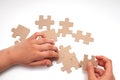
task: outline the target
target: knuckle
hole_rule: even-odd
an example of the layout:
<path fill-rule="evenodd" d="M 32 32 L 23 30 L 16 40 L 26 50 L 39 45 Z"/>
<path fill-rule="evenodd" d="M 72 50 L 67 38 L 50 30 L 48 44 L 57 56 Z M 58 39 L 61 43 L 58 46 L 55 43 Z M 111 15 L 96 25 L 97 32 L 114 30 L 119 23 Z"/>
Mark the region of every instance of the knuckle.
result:
<path fill-rule="evenodd" d="M 41 32 L 35 32 L 35 35 L 38 36 L 45 36 L 45 34 Z"/>
<path fill-rule="evenodd" d="M 47 41 L 46 38 L 42 38 L 39 40 L 43 43 L 45 43 Z"/>
<path fill-rule="evenodd" d="M 47 44 L 48 49 L 52 49 L 53 47 L 53 45 L 49 44 Z"/>
<path fill-rule="evenodd" d="M 48 51 L 48 56 L 52 57 L 53 55 L 53 51 Z"/>
<path fill-rule="evenodd" d="M 55 58 L 59 57 L 58 53 L 57 53 L 53 51 L 48 51 L 48 56 L 50 57 L 54 57 Z"/>

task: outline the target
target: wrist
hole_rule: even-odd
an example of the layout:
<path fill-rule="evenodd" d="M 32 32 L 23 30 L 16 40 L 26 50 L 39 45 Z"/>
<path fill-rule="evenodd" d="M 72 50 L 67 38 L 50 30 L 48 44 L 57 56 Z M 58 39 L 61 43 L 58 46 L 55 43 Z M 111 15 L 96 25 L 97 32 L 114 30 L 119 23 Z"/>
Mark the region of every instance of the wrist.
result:
<path fill-rule="evenodd" d="M 2 63 L 10 66 L 14 65 L 14 62 L 11 57 L 11 52 L 10 48 L 6 48 L 6 49 L 0 51 L 0 59 L 1 59 L 0 63 Z"/>

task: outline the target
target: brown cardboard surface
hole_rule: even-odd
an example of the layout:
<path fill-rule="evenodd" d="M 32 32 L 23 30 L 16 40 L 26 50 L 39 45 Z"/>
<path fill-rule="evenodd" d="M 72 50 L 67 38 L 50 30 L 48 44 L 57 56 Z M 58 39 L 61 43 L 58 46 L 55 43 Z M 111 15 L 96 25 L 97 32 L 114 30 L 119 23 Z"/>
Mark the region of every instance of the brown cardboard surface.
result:
<path fill-rule="evenodd" d="M 44 25 L 45 26 L 47 27 L 47 30 L 50 30 L 50 25 L 53 25 L 54 24 L 54 20 L 51 20 L 51 16 L 48 16 L 47 19 L 44 19 L 42 14 L 41 16 L 40 14 L 39 19 L 38 21 L 35 21 L 35 24 L 39 26 L 39 29 L 42 29 Z"/>
<path fill-rule="evenodd" d="M 68 51 L 72 48 L 69 46 L 65 47 L 64 48 L 61 44 L 59 52 L 60 55 L 58 61 L 57 59 L 57 63 L 60 63 L 60 61 L 63 65 L 64 66 L 60 69 L 63 71 L 67 71 L 68 73 L 72 72 L 71 69 L 72 67 L 76 67 L 74 68 L 77 69 L 80 67 L 79 62 L 76 57 L 75 53 L 71 53 Z"/>
<path fill-rule="evenodd" d="M 17 25 L 19 26 L 16 28 L 12 28 L 11 32 L 12 31 L 13 32 L 12 37 L 15 38 L 18 36 L 21 38 L 19 40 L 21 41 L 25 39 L 29 33 L 31 31 L 29 29 L 21 25 Z M 19 42 L 20 41 L 16 41 L 15 43 Z"/>

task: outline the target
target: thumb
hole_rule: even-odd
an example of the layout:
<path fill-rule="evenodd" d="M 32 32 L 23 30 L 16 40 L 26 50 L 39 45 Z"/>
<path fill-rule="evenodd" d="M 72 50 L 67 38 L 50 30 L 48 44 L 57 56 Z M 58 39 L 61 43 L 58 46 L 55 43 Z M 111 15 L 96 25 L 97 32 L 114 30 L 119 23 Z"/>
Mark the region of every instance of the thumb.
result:
<path fill-rule="evenodd" d="M 94 71 L 94 67 L 92 63 L 90 62 L 88 62 L 87 68 L 88 80 L 95 80 L 96 78 Z"/>

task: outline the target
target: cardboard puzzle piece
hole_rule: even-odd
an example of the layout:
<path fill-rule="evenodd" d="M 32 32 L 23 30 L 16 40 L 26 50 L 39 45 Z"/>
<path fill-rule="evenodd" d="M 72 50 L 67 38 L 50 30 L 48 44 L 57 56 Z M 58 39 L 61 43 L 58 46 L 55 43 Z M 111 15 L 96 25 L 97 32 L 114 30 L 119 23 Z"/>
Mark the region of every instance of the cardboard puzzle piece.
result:
<path fill-rule="evenodd" d="M 56 42 L 57 40 L 58 35 L 59 37 L 59 33 L 56 33 L 54 29 L 49 29 L 51 30 L 42 31 L 42 33 L 46 34 L 47 38 L 52 39 L 54 39 Z"/>
<path fill-rule="evenodd" d="M 94 40 L 95 39 L 91 38 L 91 33 L 86 33 L 86 35 L 84 35 L 83 36 L 82 31 L 78 30 L 76 34 L 73 33 L 72 36 L 74 37 L 76 42 L 80 42 L 78 41 L 82 39 L 84 44 L 89 44 L 89 42 L 93 42 Z"/>
<path fill-rule="evenodd" d="M 76 69 L 78 69 L 80 67 L 79 62 L 76 57 L 75 53 L 71 53 L 68 51 L 72 48 L 69 46 L 66 47 L 60 46 L 60 51 L 59 52 L 60 56 L 57 62 L 57 63 L 61 63 L 62 61 L 63 67 L 60 69 L 63 71 L 67 71 L 67 73 L 73 72 L 71 70 L 72 66 L 73 67 Z"/>
<path fill-rule="evenodd" d="M 45 26 L 47 27 L 47 30 L 50 30 L 50 26 L 54 24 L 54 20 L 51 20 L 51 16 L 47 16 L 47 19 L 44 19 L 42 15 L 40 16 L 39 17 L 39 21 L 35 21 L 35 24 L 39 26 L 39 29 L 42 29 L 44 25 Z"/>
<path fill-rule="evenodd" d="M 64 49 L 62 44 L 60 47 L 59 45 L 59 50 L 60 48 L 59 52 L 59 56 L 60 56 L 58 60 L 57 59 L 57 63 L 61 63 L 63 59 L 67 52 L 68 53 L 70 52 L 68 51 L 72 48 L 70 46 L 64 47 Z"/>
<path fill-rule="evenodd" d="M 17 25 L 19 26 L 15 29 L 16 28 L 12 28 L 11 32 L 12 31 L 13 32 L 12 37 L 15 38 L 18 36 L 20 37 L 19 41 L 16 41 L 15 44 L 20 41 L 25 40 L 25 39 L 29 33 L 31 31 L 29 29 L 21 25 Z"/>
<path fill-rule="evenodd" d="M 60 28 L 58 32 L 63 34 L 62 35 L 64 38 L 66 34 L 72 34 L 72 30 L 69 30 L 70 27 L 73 27 L 73 23 L 68 21 L 70 20 L 67 18 L 65 18 L 65 21 L 61 21 L 60 20 L 59 25 L 63 27 L 62 28 L 61 30 Z"/>
<path fill-rule="evenodd" d="M 86 67 L 89 61 L 91 61 L 95 67 L 96 66 L 98 65 L 97 61 L 95 61 L 95 56 L 92 56 L 90 60 L 88 59 L 88 55 L 84 55 L 84 60 L 82 61 L 80 61 L 80 66 L 84 69 L 82 70 L 86 70 Z"/>

